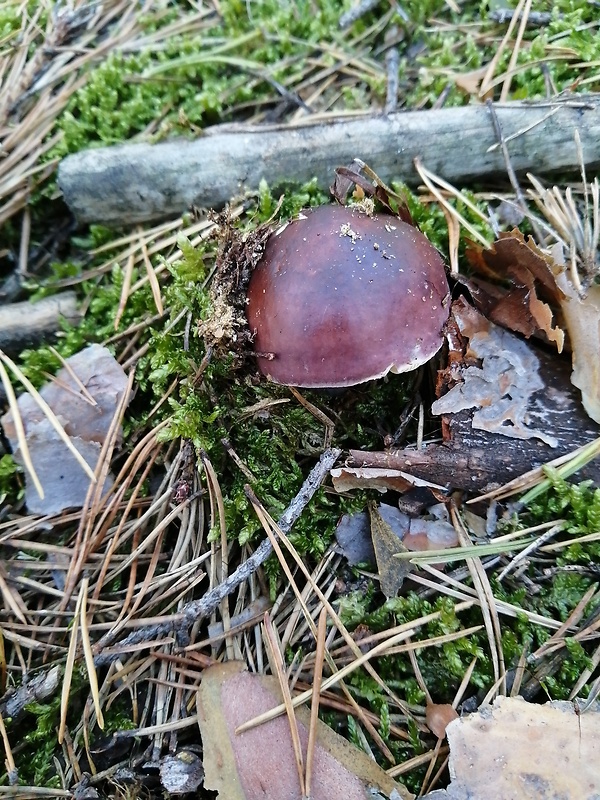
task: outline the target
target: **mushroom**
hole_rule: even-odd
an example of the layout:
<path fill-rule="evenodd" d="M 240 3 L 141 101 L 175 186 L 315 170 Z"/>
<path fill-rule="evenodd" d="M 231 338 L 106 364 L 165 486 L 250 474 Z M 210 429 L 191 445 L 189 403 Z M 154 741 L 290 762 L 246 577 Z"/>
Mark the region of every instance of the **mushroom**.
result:
<path fill-rule="evenodd" d="M 368 214 L 356 207 L 327 205 L 302 212 L 299 217 L 272 234 L 249 283 L 247 299 L 247 316 L 261 372 L 274 382 L 310 388 L 345 387 L 382 377 L 389 372 L 399 373 L 413 370 L 433 357 L 442 345 L 444 325 L 448 317 L 449 290 L 443 261 L 435 247 L 414 227 L 389 214 Z"/>

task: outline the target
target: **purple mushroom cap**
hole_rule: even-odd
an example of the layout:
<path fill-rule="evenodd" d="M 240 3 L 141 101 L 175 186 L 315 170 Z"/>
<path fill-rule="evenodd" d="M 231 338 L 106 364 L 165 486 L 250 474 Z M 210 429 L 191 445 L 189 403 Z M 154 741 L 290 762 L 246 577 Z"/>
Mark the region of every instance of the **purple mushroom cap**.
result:
<path fill-rule="evenodd" d="M 272 234 L 249 283 L 247 315 L 261 372 L 274 382 L 308 388 L 345 387 L 382 377 L 389 372 L 399 373 L 412 370 L 429 360 L 440 349 L 443 339 L 443 328 L 449 314 L 449 291 L 444 264 L 438 251 L 419 230 L 389 214 L 366 214 L 357 208 L 328 205 L 302 212 L 299 217 Z"/>

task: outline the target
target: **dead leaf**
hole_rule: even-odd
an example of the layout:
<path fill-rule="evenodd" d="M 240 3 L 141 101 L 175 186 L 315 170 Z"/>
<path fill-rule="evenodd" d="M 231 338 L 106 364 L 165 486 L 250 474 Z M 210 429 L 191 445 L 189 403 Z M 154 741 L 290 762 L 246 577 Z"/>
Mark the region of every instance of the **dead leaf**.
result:
<path fill-rule="evenodd" d="M 360 512 L 342 517 L 336 530 L 336 539 L 343 554 L 351 565 L 362 563 L 377 563 L 384 593 L 383 581 L 392 593 L 398 578 L 394 555 L 402 550 L 415 551 L 438 550 L 457 546 L 458 538 L 455 529 L 448 521 L 445 505 L 441 504 L 429 507 L 427 517 L 410 517 L 397 507 L 382 503 L 370 509 L 371 520 L 366 512 Z"/>
<path fill-rule="evenodd" d="M 441 520 L 431 520 L 418 518 L 410 520 L 410 525 L 409 532 L 403 537 L 403 543 L 407 550 L 412 551 L 425 551 L 451 548 L 458 546 L 458 536 L 456 530 L 449 522 Z"/>
<path fill-rule="evenodd" d="M 281 700 L 278 681 L 272 676 L 250 674 L 243 663 L 235 661 L 212 666 L 204 671 L 197 701 L 204 751 L 205 787 L 219 792 L 220 800 L 297 800 L 301 796 L 288 720 L 282 716 L 240 734 L 235 733 L 237 727 L 279 704 Z M 391 800 L 413 800 L 413 795 L 390 778 L 372 759 L 338 735 L 319 720 L 317 726 L 317 744 L 314 753 L 311 800 L 367 800 L 376 796 L 376 792 Z M 306 754 L 310 715 L 308 708 L 296 709 L 301 746 Z"/>
<path fill-rule="evenodd" d="M 122 368 L 105 347 L 94 344 L 65 360 L 66 366 L 59 370 L 55 378 L 44 385 L 39 393 L 57 417 L 75 447 L 89 465 L 94 468 L 116 411 L 127 385 L 127 378 Z M 26 503 L 30 513 L 45 514 L 56 514 L 69 507 L 82 507 L 90 485 L 90 479 L 58 434 L 30 393 L 24 393 L 19 397 L 18 404 L 34 468 L 44 489 L 44 498 L 40 498 L 31 481 L 26 480 Z M 11 444 L 16 462 L 22 463 L 13 417 L 9 411 L 0 421 Z M 105 493 L 113 483 L 109 476 L 104 485 Z"/>
<path fill-rule="evenodd" d="M 415 479 L 399 470 L 376 468 L 352 468 L 344 467 L 332 469 L 330 472 L 334 489 L 338 492 L 344 492 L 354 489 L 368 488 L 377 490 L 383 493 L 390 490 L 402 493 L 415 486 Z"/>
<path fill-rule="evenodd" d="M 554 315 L 550 303 L 556 306 L 564 299 L 564 293 L 556 284 L 552 258 L 541 251 L 530 236 L 527 240 L 517 228 L 510 232 L 502 232 L 491 248 L 486 249 L 472 242 L 467 250 L 468 260 L 477 273 L 487 280 L 502 282 L 509 280 L 513 287 L 499 292 L 497 286 L 494 298 L 489 283 L 480 284 L 477 278 L 466 281 L 480 290 L 472 293 L 473 299 L 490 320 L 509 329 L 523 334 L 528 338 L 535 334 L 543 333 L 548 341 L 556 344 L 558 352 L 562 351 L 564 340 L 564 331 L 559 327 L 553 325 Z"/>
<path fill-rule="evenodd" d="M 350 188 L 354 185 L 363 192 L 364 196 L 376 199 L 387 211 L 408 224 L 416 227 L 411 215 L 404 197 L 387 186 L 367 164 L 356 158 L 350 165 L 336 168 L 334 181 L 330 189 L 331 194 L 340 204 L 344 205 Z"/>
<path fill-rule="evenodd" d="M 564 295 L 562 303 L 562 313 L 565 319 L 571 345 L 573 370 L 570 381 L 581 391 L 583 405 L 590 418 L 600 424 L 600 285 L 591 285 L 584 294 L 580 294 L 569 280 L 567 267 L 562 260 L 562 250 L 554 248 L 556 280 Z"/>
<path fill-rule="evenodd" d="M 445 793 L 437 793 L 436 796 L 462 800 L 469 798 L 536 800 L 550 800 L 554 798 L 594 798 L 600 791 L 600 713 L 596 710 L 577 715 L 571 702 L 553 702 L 542 705 L 529 703 L 521 698 L 498 697 L 492 706 L 484 706 L 476 713 L 465 716 L 450 723 L 447 730 L 450 753 L 449 767 L 452 781 Z"/>
<path fill-rule="evenodd" d="M 338 546 L 350 565 L 354 566 L 362 563 L 371 564 L 375 562 L 375 554 L 370 533 L 368 513 L 366 511 L 343 515 L 336 528 L 335 535 Z"/>
<path fill-rule="evenodd" d="M 544 390 L 545 386 L 539 372 L 539 359 L 529 345 L 508 331 L 490 322 L 460 298 L 452 306 L 452 317 L 458 326 L 462 335 L 469 340 L 463 365 L 452 367 L 452 377 L 459 381 L 447 393 L 433 403 L 432 414 L 453 414 L 465 409 L 475 409 L 472 420 L 472 428 L 521 439 L 537 438 L 552 447 L 557 447 L 557 440 L 543 430 L 531 427 L 528 412 L 529 403 L 534 394 Z M 481 364 L 473 365 L 473 358 Z"/>
<path fill-rule="evenodd" d="M 509 273 L 509 269 L 521 268 L 529 271 L 535 280 L 544 288 L 548 298 L 556 302 L 561 299 L 563 292 L 556 284 L 553 258 L 537 247 L 531 236 L 526 239 L 519 229 L 516 228 L 509 232 L 502 232 L 489 250 L 474 243 L 470 244 L 467 250 L 467 255 L 469 262 L 480 274 L 498 281 L 505 280 Z"/>
<path fill-rule="evenodd" d="M 427 726 L 434 735 L 440 739 L 446 737 L 446 728 L 452 721 L 458 718 L 458 714 L 451 704 L 439 704 L 428 702 L 426 708 L 426 714 L 425 718 Z"/>
<path fill-rule="evenodd" d="M 416 477 L 401 470 L 389 467 L 344 467 L 332 469 L 330 472 L 334 489 L 340 493 L 361 488 L 374 489 L 383 493 L 389 490 L 401 493 L 414 489 L 415 487 L 426 488 L 444 492 L 444 487 Z M 355 461 L 367 458 L 372 454 L 366 452 L 349 450 L 350 456 Z"/>
<path fill-rule="evenodd" d="M 540 300 L 536 294 L 535 285 L 529 288 L 521 287 L 509 292 L 501 298 L 489 314 L 489 319 L 493 322 L 513 331 L 521 333 L 527 338 L 542 332 L 545 336 L 548 342 L 554 342 L 559 353 L 563 350 L 565 335 L 561 328 L 553 326 L 553 313 L 549 305 Z"/>
<path fill-rule="evenodd" d="M 407 575 L 415 568 L 408 561 L 393 558 L 398 552 L 408 552 L 407 548 L 403 545 L 401 539 L 388 522 L 384 520 L 376 504 L 370 503 L 369 508 L 372 538 L 380 582 L 381 591 L 388 599 L 395 598 Z M 408 531 L 409 522 L 407 517 L 406 532 Z M 398 510 L 398 515 L 402 514 Z"/>
<path fill-rule="evenodd" d="M 488 92 L 481 97 L 479 93 L 482 82 L 488 70 L 487 64 L 482 67 L 468 72 L 458 73 L 451 72 L 448 77 L 453 81 L 457 87 L 468 95 L 479 100 L 485 100 L 489 96 L 493 95 L 493 89 L 488 90 Z"/>

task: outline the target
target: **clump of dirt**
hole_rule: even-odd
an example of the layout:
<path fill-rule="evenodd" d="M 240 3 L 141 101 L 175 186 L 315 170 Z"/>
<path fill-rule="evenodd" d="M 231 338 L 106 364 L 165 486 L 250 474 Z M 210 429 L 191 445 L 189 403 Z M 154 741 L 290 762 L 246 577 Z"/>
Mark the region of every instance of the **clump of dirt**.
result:
<path fill-rule="evenodd" d="M 273 230 L 273 225 L 269 222 L 262 224 L 250 231 L 240 231 L 228 211 L 213 216 L 218 226 L 218 247 L 215 270 L 209 289 L 210 313 L 198 324 L 198 333 L 203 338 L 207 348 L 217 356 L 232 353 L 240 357 L 245 354 L 253 338 L 246 317 L 246 295 L 248 283 L 254 269 L 262 256 L 268 239 Z"/>

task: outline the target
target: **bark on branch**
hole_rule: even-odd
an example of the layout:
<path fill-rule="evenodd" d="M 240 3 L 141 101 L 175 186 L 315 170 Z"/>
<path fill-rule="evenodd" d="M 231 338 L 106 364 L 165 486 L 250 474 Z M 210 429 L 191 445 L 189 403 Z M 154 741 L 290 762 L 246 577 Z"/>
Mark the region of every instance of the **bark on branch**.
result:
<path fill-rule="evenodd" d="M 0 349 L 9 353 L 18 353 L 26 347 L 31 347 L 35 346 L 56 332 L 60 326 L 60 319 L 64 318 L 74 324 L 78 323 L 82 317 L 78 309 L 76 293 L 70 291 L 44 298 L 36 302 L 26 301 L 0 306 Z"/>
<path fill-rule="evenodd" d="M 192 206 L 218 208 L 247 190 L 256 190 L 262 177 L 274 188 L 290 181 L 301 182 L 316 177 L 323 187 L 330 185 L 335 167 L 360 158 L 373 167 L 382 179 L 400 178 L 411 184 L 418 182 L 413 160 L 419 156 L 426 167 L 450 181 L 460 183 L 506 173 L 505 161 L 495 133 L 489 109 L 484 105 L 396 113 L 386 116 L 371 116 L 320 123 L 307 122 L 297 125 L 265 126 L 217 126 L 195 141 L 175 141 L 158 144 L 129 144 L 85 151 L 67 157 L 59 167 L 59 183 L 67 202 L 79 221 L 121 226 L 178 215 Z M 574 132 L 579 130 L 585 163 L 590 167 L 600 164 L 600 95 L 569 97 L 537 104 L 510 103 L 494 105 L 514 170 L 538 173 L 579 168 Z"/>

